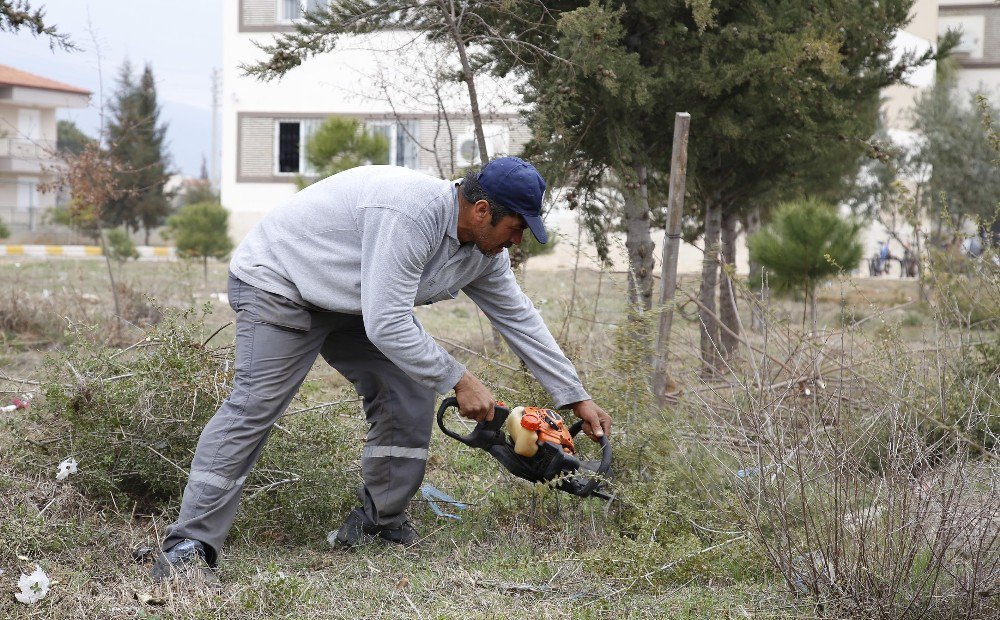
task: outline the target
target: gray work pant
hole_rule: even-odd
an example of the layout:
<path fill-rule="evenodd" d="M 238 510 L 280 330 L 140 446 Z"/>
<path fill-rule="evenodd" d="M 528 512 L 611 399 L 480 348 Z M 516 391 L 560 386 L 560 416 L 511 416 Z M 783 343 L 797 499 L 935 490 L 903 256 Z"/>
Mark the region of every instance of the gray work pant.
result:
<path fill-rule="evenodd" d="M 361 397 L 369 428 L 361 461 L 363 482 L 358 495 L 370 522 L 394 528 L 404 520 L 404 511 L 423 479 L 433 420 L 434 390 L 415 382 L 390 361 L 368 340 L 361 315 L 311 311 L 285 298 L 250 286 L 229 274 L 229 300 L 236 313 L 236 368 L 232 391 L 200 435 L 177 521 L 167 529 L 162 548 L 166 551 L 186 537 L 204 542 L 213 566 L 234 520 L 244 481 L 260 455 L 271 428 L 289 404 L 319 354 L 352 383 Z"/>

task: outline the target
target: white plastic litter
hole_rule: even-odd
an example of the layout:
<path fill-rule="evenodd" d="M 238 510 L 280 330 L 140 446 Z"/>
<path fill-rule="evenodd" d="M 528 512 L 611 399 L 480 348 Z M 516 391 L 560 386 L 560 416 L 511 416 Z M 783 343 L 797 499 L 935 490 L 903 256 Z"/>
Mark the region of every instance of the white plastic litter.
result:
<path fill-rule="evenodd" d="M 25 393 L 13 399 L 12 404 L 0 407 L 0 412 L 8 413 L 20 409 L 24 409 L 29 407 L 33 396 L 31 393 Z"/>
<path fill-rule="evenodd" d="M 69 475 L 77 473 L 78 469 L 77 465 L 78 465 L 77 461 L 72 457 L 62 461 L 58 467 L 58 472 L 56 476 L 57 480 L 65 480 Z"/>
<path fill-rule="evenodd" d="M 15 593 L 16 600 L 25 604 L 32 604 L 44 598 L 47 594 L 50 588 L 51 582 L 49 578 L 40 566 L 36 565 L 36 569 L 32 574 L 28 575 L 22 573 L 18 581 L 18 586 L 22 592 Z"/>

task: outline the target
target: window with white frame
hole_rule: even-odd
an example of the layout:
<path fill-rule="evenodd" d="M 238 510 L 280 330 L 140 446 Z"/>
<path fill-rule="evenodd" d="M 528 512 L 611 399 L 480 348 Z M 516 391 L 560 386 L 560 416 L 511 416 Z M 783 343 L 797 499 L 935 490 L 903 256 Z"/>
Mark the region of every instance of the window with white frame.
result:
<path fill-rule="evenodd" d="M 278 4 L 278 21 L 284 23 L 292 23 L 301 20 L 305 12 L 310 12 L 315 11 L 326 6 L 329 0 L 277 0 Z"/>
<path fill-rule="evenodd" d="M 470 124 L 464 133 L 458 135 L 455 146 L 456 163 L 461 167 L 476 165 L 480 163 L 479 145 L 475 133 L 475 128 Z M 487 159 L 509 152 L 510 142 L 510 127 L 505 124 L 483 124 L 483 130 L 487 148 Z"/>
<path fill-rule="evenodd" d="M 325 119 L 311 118 L 309 119 L 279 119 L 275 121 L 274 150 L 274 173 L 279 176 L 308 175 L 316 172 L 306 159 L 306 144 L 311 136 Z M 416 138 L 418 127 L 418 121 L 414 120 L 404 121 L 365 121 L 364 126 L 367 132 L 385 137 L 390 150 L 385 161 L 370 162 L 376 164 L 388 164 L 414 169 L 418 168 L 419 148 Z"/>
<path fill-rule="evenodd" d="M 365 121 L 365 127 L 370 132 L 385 137 L 389 146 L 389 155 L 388 162 L 378 162 L 414 169 L 418 168 L 419 146 L 416 139 L 419 123 L 415 120 L 404 120 L 402 121 Z"/>
<path fill-rule="evenodd" d="M 984 51 L 985 28 L 986 24 L 984 15 L 963 15 L 959 16 L 939 16 L 938 21 L 939 38 L 949 30 L 961 31 L 960 41 L 952 51 L 956 54 L 963 54 L 972 59 L 983 59 Z"/>
<path fill-rule="evenodd" d="M 323 119 L 291 119 L 287 120 L 276 120 L 275 125 L 275 148 L 274 173 L 279 175 L 309 174 L 315 172 L 307 161 L 305 151 L 306 143 L 316 129 L 321 123 Z"/>

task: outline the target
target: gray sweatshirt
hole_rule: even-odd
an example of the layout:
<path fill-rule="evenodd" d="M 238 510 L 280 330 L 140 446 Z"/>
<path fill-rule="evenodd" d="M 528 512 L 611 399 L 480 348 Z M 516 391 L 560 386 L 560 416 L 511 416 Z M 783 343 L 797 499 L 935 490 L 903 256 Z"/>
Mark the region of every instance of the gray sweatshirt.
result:
<path fill-rule="evenodd" d="M 367 166 L 348 170 L 311 185 L 272 209 L 236 249 L 229 268 L 242 281 L 315 309 L 363 315 L 367 336 L 389 359 L 416 381 L 443 394 L 454 388 L 466 369 L 433 340 L 414 317 L 412 307 L 453 298 L 463 290 L 482 310 L 552 397 L 557 408 L 589 398 L 574 368 L 554 340 L 534 306 L 517 284 L 506 251 L 492 258 L 481 253 L 473 243 L 460 244 L 457 236 L 458 206 L 455 184 L 404 168 L 389 166 Z"/>

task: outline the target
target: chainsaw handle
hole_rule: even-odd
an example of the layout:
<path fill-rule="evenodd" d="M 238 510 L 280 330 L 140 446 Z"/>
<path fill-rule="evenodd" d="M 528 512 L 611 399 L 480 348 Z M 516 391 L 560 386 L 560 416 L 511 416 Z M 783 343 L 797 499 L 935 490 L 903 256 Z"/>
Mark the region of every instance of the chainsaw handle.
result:
<path fill-rule="evenodd" d="M 612 451 L 610 442 L 607 434 L 601 436 L 599 442 L 602 449 L 602 460 L 596 472 L 600 477 L 607 477 L 610 470 L 612 459 Z M 588 482 L 581 495 L 587 496 L 600 484 L 599 480 L 593 479 Z M 578 420 L 569 429 L 570 435 L 575 438 L 578 433 L 582 430 L 584 420 Z"/>
<path fill-rule="evenodd" d="M 509 413 L 509 409 L 501 405 L 495 405 L 493 420 L 477 422 L 476 426 L 469 435 L 461 435 L 447 428 L 444 422 L 444 415 L 450 407 L 458 409 L 457 397 L 448 397 L 443 400 L 437 412 L 437 421 L 440 428 L 446 435 L 467 445 L 474 447 L 487 447 L 493 444 L 495 435 L 503 426 Z"/>

